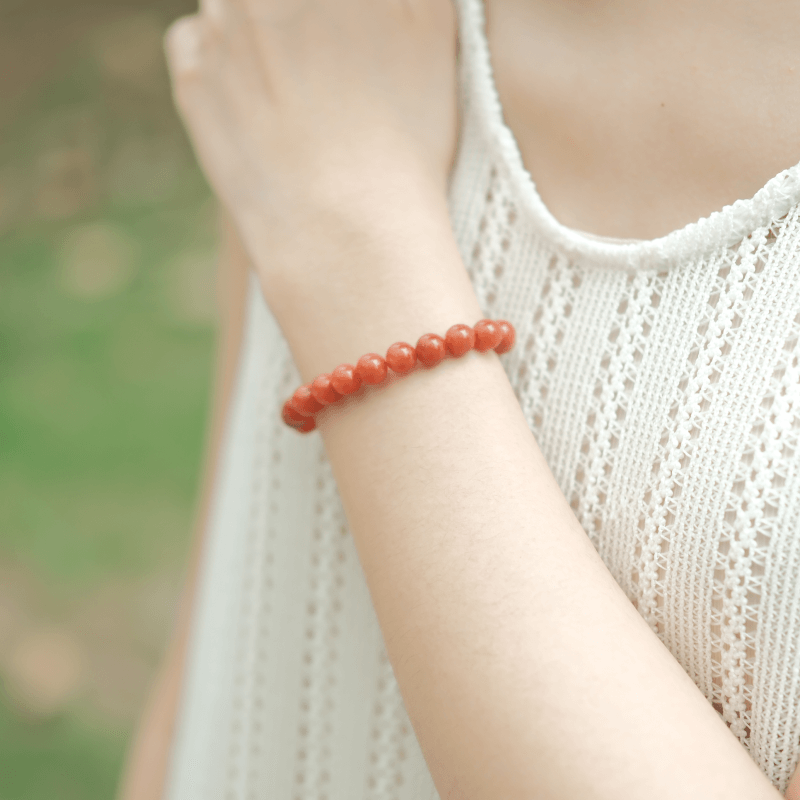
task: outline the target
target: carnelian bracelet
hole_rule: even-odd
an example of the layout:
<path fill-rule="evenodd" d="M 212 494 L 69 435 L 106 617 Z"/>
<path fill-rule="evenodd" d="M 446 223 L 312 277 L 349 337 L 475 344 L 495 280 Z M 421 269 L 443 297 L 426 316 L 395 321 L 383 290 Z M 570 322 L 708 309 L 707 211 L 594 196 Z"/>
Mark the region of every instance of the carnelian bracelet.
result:
<path fill-rule="evenodd" d="M 404 342 L 397 342 L 389 347 L 385 359 L 376 353 L 367 353 L 358 360 L 356 366 L 341 364 L 331 372 L 320 375 L 310 383 L 299 387 L 283 405 L 282 418 L 285 423 L 304 434 L 316 429 L 315 413 L 358 390 L 362 384 L 377 385 L 386 379 L 389 369 L 401 376 L 410 372 L 418 361 L 428 368 L 436 366 L 447 356 L 459 358 L 472 349 L 482 352 L 493 350 L 500 355 L 514 347 L 515 330 L 509 321 L 482 319 L 473 326 L 458 323 L 450 327 L 443 338 L 431 332 L 420 337 L 415 348 Z"/>

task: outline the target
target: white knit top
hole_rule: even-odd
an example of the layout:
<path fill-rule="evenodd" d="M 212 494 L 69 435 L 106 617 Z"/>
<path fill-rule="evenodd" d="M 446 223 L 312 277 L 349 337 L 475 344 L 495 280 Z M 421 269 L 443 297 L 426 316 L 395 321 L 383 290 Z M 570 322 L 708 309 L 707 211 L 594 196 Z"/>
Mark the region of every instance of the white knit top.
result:
<path fill-rule="evenodd" d="M 449 197 L 453 229 L 486 317 L 509 319 L 517 329 L 517 345 L 500 358 L 527 420 L 564 494 L 616 581 L 778 790 L 784 793 L 800 753 L 800 164 L 776 176 L 754 196 L 654 241 L 618 241 L 579 233 L 558 223 L 543 205 L 502 116 L 491 74 L 481 0 L 459 0 L 461 137 Z M 253 279 L 242 356 L 209 529 L 167 794 L 169 800 L 432 800 L 438 797 L 402 703 L 320 435 L 301 435 L 281 423 L 280 407 L 300 381 L 285 340 Z"/>

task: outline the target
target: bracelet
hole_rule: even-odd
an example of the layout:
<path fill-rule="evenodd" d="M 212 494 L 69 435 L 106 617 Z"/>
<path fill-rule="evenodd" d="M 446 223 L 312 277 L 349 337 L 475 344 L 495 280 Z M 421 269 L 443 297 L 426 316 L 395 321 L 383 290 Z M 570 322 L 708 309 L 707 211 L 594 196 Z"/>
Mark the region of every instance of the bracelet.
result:
<path fill-rule="evenodd" d="M 367 353 L 358 360 L 356 366 L 341 364 L 330 373 L 321 374 L 310 383 L 300 386 L 282 407 L 282 419 L 287 425 L 303 433 L 312 432 L 316 427 L 315 413 L 355 392 L 364 384 L 377 385 L 386 379 L 389 369 L 399 375 L 405 375 L 413 369 L 418 361 L 428 368 L 436 366 L 447 356 L 459 358 L 472 349 L 482 352 L 492 350 L 501 355 L 513 347 L 516 336 L 514 327 L 508 321 L 483 319 L 472 326 L 457 324 L 450 327 L 443 338 L 434 333 L 425 334 L 419 338 L 416 348 L 405 342 L 397 342 L 389 347 L 385 358 L 375 353 Z"/>

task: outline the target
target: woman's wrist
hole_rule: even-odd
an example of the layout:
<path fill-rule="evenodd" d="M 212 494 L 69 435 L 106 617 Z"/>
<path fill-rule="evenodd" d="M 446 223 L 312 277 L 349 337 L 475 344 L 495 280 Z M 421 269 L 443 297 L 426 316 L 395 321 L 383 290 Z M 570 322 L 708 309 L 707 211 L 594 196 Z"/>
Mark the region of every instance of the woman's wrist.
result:
<path fill-rule="evenodd" d="M 352 363 L 365 352 L 383 352 L 396 341 L 414 342 L 425 332 L 444 332 L 457 321 L 472 324 L 483 316 L 477 297 L 462 260 L 448 219 L 446 201 L 398 204 L 396 214 L 374 212 L 372 219 L 327 230 L 325 225 L 315 227 L 313 241 L 303 244 L 304 256 L 292 264 L 284 263 L 264 288 L 268 302 L 288 342 L 304 383 L 346 361 Z"/>
<path fill-rule="evenodd" d="M 364 172 L 338 177 L 333 170 L 313 186 L 308 184 L 294 197 L 284 199 L 285 214 L 264 208 L 241 208 L 235 210 L 242 235 L 261 280 L 267 302 L 271 304 L 297 292 L 338 279 L 348 281 L 361 269 L 372 272 L 378 267 L 406 272 L 409 266 L 405 256 L 410 245 L 417 254 L 422 248 L 415 245 L 424 242 L 425 248 L 446 246 L 451 254 L 457 252 L 446 199 L 446 187 L 422 169 L 411 167 L 405 170 L 394 167 L 369 175 Z"/>

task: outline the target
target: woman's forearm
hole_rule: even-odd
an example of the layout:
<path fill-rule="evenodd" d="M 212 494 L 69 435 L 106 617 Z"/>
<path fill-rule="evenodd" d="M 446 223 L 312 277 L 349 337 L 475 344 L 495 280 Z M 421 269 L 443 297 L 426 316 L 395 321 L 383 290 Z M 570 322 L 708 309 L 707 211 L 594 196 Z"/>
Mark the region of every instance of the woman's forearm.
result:
<path fill-rule="evenodd" d="M 456 800 L 575 800 L 762 800 L 780 796 L 659 639 L 653 634 L 613 579 L 576 520 L 550 472 L 523 415 L 498 355 L 473 352 L 369 391 L 364 401 L 321 412 L 319 425 L 405 704 L 441 797 Z M 429 330 L 441 335 L 455 322 L 473 323 L 483 316 L 450 230 L 445 203 L 433 192 L 423 203 L 418 196 L 364 225 L 363 237 L 342 248 L 340 234 L 331 235 L 328 261 L 296 269 L 270 300 L 304 381 L 370 351 L 382 353 L 398 339 L 413 343 Z M 324 254 L 325 232 L 320 225 L 309 233 Z"/>

